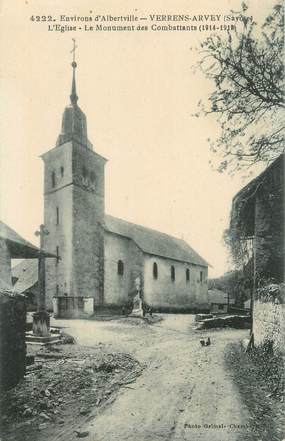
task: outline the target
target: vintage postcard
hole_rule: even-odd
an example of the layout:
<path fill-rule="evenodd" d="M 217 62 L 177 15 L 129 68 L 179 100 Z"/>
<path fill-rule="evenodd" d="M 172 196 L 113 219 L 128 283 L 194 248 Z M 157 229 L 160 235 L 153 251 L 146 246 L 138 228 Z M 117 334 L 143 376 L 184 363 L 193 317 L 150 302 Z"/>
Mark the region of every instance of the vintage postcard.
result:
<path fill-rule="evenodd" d="M 74 0 L 57 2 L 50 0 L 0 0 L 1 107 L 0 188 L 0 313 L 1 441 L 68 441 L 82 438 L 91 441 L 284 441 L 284 274 L 284 127 L 283 8 L 280 0 L 153 0 Z"/>

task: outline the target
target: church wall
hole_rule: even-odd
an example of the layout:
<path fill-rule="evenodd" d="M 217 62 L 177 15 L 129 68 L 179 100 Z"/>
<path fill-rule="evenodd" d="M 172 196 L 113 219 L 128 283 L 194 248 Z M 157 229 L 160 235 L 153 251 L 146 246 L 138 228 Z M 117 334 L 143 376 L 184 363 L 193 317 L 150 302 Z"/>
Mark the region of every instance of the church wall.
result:
<path fill-rule="evenodd" d="M 45 249 L 53 254 L 57 254 L 57 246 L 60 259 L 46 259 L 46 289 L 47 305 L 49 309 L 52 309 L 52 298 L 57 295 L 72 295 L 72 218 L 72 201 L 73 197 L 72 186 L 68 186 L 45 196 L 45 225 L 50 234 L 45 237 Z M 57 216 L 56 207 L 59 207 L 59 222 L 57 225 Z"/>
<path fill-rule="evenodd" d="M 59 255 L 61 259 L 57 261 L 56 259 L 46 259 L 46 289 L 47 307 L 52 310 L 52 298 L 57 295 L 61 295 L 70 294 L 72 288 L 71 284 L 72 256 L 71 238 L 72 236 L 72 159 L 72 143 L 69 142 L 61 146 L 54 148 L 43 155 L 44 165 L 44 224 L 49 233 L 44 239 L 44 248 L 53 254 L 57 254 L 57 246 Z"/>
<path fill-rule="evenodd" d="M 0 239 L 0 279 L 4 280 L 10 287 L 12 284 L 11 263 L 11 259 L 10 254 L 6 240 Z"/>
<path fill-rule="evenodd" d="M 72 174 L 72 142 L 68 142 L 58 147 L 53 148 L 41 156 L 45 164 L 44 177 L 44 194 L 50 193 L 60 189 L 64 186 L 71 184 L 73 179 Z M 54 173 L 55 180 L 53 184 L 52 173 Z"/>
<path fill-rule="evenodd" d="M 105 278 L 104 301 L 105 305 L 123 305 L 129 302 L 136 294 L 136 278 L 140 277 L 142 284 L 143 282 L 143 254 L 132 240 L 123 237 L 118 235 L 105 232 L 105 242 L 104 246 L 105 250 Z M 124 272 L 122 275 L 118 274 L 118 262 L 120 259 L 124 265 Z"/>
<path fill-rule="evenodd" d="M 92 151 L 74 142 L 72 162 L 74 188 L 73 193 L 73 286 L 74 295 L 86 297 L 91 296 L 95 298 L 95 304 L 101 304 L 103 296 L 104 266 L 104 234 L 101 226 L 104 220 L 104 160 Z"/>
<path fill-rule="evenodd" d="M 75 142 L 71 141 L 53 149 L 43 155 L 45 166 L 44 193 L 45 203 L 45 225 L 50 234 L 45 237 L 45 248 L 55 254 L 59 253 L 61 260 L 46 259 L 46 287 L 48 308 L 52 308 L 52 296 L 73 296 L 94 297 L 96 303 L 100 303 L 103 295 L 103 235 L 101 225 L 104 218 L 104 166 L 105 160 L 95 153 Z"/>
<path fill-rule="evenodd" d="M 178 309 L 208 309 L 207 292 L 207 268 L 176 261 L 169 259 L 156 256 L 145 255 L 144 262 L 144 299 L 147 304 L 153 308 Z M 156 280 L 153 276 L 153 264 L 156 262 L 158 270 L 158 275 Z M 175 280 L 171 281 L 171 266 L 173 265 L 175 269 Z M 190 280 L 186 282 L 186 271 L 187 267 L 190 271 Z M 200 272 L 202 272 L 202 283 L 200 280 Z"/>
<path fill-rule="evenodd" d="M 79 187 L 74 186 L 73 217 L 74 221 L 73 226 L 73 295 L 86 297 L 91 296 L 95 298 L 95 304 L 101 303 L 103 287 L 103 232 L 100 222 L 100 211 L 98 214 L 98 206 L 96 200 L 96 195 L 88 192 Z"/>

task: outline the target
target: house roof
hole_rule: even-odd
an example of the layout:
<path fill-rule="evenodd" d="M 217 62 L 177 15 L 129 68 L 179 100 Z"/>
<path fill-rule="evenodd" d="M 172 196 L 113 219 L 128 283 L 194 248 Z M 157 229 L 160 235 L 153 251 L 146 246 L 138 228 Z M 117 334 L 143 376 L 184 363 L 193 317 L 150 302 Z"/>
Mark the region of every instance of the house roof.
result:
<path fill-rule="evenodd" d="M 14 288 L 7 283 L 7 282 L 0 278 L 0 293 L 4 291 L 13 292 L 14 290 Z"/>
<path fill-rule="evenodd" d="M 7 225 L 4 222 L 0 221 L 0 238 L 8 242 L 10 254 L 11 254 L 11 258 L 38 258 L 39 256 L 40 249 L 23 238 L 11 228 Z M 56 257 L 49 253 L 44 252 L 45 257 Z"/>
<path fill-rule="evenodd" d="M 140 249 L 145 253 L 158 256 L 202 266 L 208 266 L 209 264 L 192 248 L 183 240 L 143 226 L 131 223 L 109 215 L 106 215 L 104 228 L 108 231 L 125 237 L 133 240 Z"/>
<path fill-rule="evenodd" d="M 12 278 L 16 281 L 13 287 L 17 292 L 22 293 L 29 289 L 37 283 L 38 279 L 38 261 L 34 259 L 26 259 L 12 268 Z"/>
<path fill-rule="evenodd" d="M 254 195 L 256 190 L 257 186 L 262 185 L 264 177 L 268 175 L 271 171 L 273 169 L 277 166 L 284 166 L 284 153 L 283 153 L 278 157 L 268 166 L 258 175 L 253 179 L 250 181 L 234 196 L 233 201 L 237 200 L 242 197 L 246 196 L 250 198 Z"/>
<path fill-rule="evenodd" d="M 209 302 L 213 304 L 228 304 L 228 293 L 225 292 L 221 290 L 214 288 L 209 290 L 208 289 L 209 298 Z M 229 299 L 229 303 L 234 305 L 235 301 L 234 299 L 230 297 Z"/>

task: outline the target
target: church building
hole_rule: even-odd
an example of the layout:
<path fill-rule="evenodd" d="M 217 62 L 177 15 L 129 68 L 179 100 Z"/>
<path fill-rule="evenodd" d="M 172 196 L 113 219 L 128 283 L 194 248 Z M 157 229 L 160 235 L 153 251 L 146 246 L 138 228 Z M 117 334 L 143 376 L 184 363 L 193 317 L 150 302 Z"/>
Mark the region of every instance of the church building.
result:
<path fill-rule="evenodd" d="M 57 259 L 49 259 L 46 263 L 46 295 L 49 308 L 53 305 L 55 316 L 67 317 L 78 316 L 87 316 L 105 308 L 122 309 L 131 304 L 134 297 L 138 295 L 146 306 L 162 311 L 202 310 L 207 308 L 207 262 L 184 241 L 160 232 L 116 218 L 105 213 L 105 169 L 106 159 L 96 152 L 88 138 L 86 117 L 78 105 L 75 75 L 77 65 L 74 60 L 72 64 L 73 73 L 70 103 L 64 110 L 61 129 L 55 147 L 42 155 L 44 166 L 44 224 L 49 233 L 45 238 L 44 249 L 56 255 Z"/>

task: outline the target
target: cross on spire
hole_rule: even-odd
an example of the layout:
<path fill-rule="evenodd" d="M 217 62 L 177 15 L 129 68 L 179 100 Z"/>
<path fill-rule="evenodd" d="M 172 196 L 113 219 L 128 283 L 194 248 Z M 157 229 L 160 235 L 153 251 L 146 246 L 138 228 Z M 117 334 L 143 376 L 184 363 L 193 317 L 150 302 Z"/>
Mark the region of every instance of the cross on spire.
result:
<path fill-rule="evenodd" d="M 73 55 L 73 64 L 75 61 L 75 54 L 77 46 L 76 44 L 76 40 L 73 38 L 72 37 L 73 43 L 73 49 L 70 51 Z"/>

